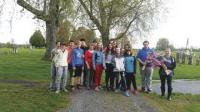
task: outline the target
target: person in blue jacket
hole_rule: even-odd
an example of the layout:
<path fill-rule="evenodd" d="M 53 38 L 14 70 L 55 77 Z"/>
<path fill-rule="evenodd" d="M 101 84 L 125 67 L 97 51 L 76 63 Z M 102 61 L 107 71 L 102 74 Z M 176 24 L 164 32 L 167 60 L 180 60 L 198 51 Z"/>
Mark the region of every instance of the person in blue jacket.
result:
<path fill-rule="evenodd" d="M 81 50 L 81 42 L 79 41 L 76 43 L 77 47 L 72 50 L 72 66 L 74 71 L 75 69 L 74 77 L 73 75 L 72 82 L 73 82 L 72 85 L 73 86 L 72 89 L 73 91 L 75 88 L 76 87 L 79 89 L 81 77 L 82 71 L 82 69 L 84 65 L 84 52 L 82 48 Z"/>
<path fill-rule="evenodd" d="M 136 77 L 135 78 L 136 72 L 136 64 L 137 60 L 135 56 L 132 56 L 132 54 L 131 50 L 127 50 L 126 52 L 125 63 L 125 72 L 126 82 L 127 86 L 125 95 L 128 96 L 129 96 L 129 92 L 131 89 L 131 82 L 133 85 L 134 89 L 133 93 L 136 94 L 137 92 Z"/>
<path fill-rule="evenodd" d="M 103 44 L 99 43 L 97 44 L 97 48 L 94 52 L 92 58 L 93 69 L 95 70 L 95 91 L 99 91 L 100 90 L 101 78 L 103 70 L 103 69 L 107 68 L 105 66 L 105 56 L 103 52 L 102 51 L 102 45 Z"/>

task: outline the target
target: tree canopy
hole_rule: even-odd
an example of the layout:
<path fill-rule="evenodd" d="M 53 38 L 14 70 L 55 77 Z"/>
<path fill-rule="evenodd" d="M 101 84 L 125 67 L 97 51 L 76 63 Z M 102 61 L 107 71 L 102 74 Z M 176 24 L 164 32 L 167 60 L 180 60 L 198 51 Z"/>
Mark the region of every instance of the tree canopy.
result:
<path fill-rule="evenodd" d="M 157 43 L 156 48 L 156 49 L 161 50 L 165 50 L 167 48 L 171 48 L 173 51 L 174 47 L 172 44 L 171 45 L 168 39 L 166 38 L 160 38 Z"/>
<path fill-rule="evenodd" d="M 38 30 L 34 32 L 29 41 L 31 45 L 35 47 L 40 48 L 45 46 L 45 40 L 40 30 Z"/>
<path fill-rule="evenodd" d="M 148 32 L 152 28 L 157 17 L 158 17 L 161 10 L 162 4 L 162 0 L 78 0 L 79 2 L 80 3 L 76 6 L 80 15 L 81 19 L 87 25 L 93 28 L 93 29 L 97 29 L 100 33 L 102 38 L 103 44 L 107 44 L 109 42 L 111 30 L 115 30 L 118 34 L 121 33 L 121 36 L 117 38 L 122 38 L 124 35 L 144 32 Z"/>

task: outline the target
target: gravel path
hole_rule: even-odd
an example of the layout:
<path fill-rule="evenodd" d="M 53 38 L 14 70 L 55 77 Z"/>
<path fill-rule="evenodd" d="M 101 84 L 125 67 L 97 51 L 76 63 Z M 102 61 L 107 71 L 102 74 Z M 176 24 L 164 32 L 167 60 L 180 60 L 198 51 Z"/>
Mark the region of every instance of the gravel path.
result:
<path fill-rule="evenodd" d="M 185 93 L 194 94 L 200 94 L 200 81 L 192 80 L 188 80 L 180 79 L 178 80 L 173 80 L 172 84 L 173 88 L 173 92 Z M 153 91 L 159 94 L 161 93 L 160 90 L 160 81 L 157 83 L 153 84 Z"/>
<path fill-rule="evenodd" d="M 109 92 L 103 91 L 97 92 L 90 90 L 91 91 L 87 90 L 81 89 L 83 90 L 76 91 L 75 93 L 71 94 L 71 98 L 72 102 L 68 109 L 59 110 L 58 112 L 156 112 L 156 110 L 146 102 L 145 101 L 140 95 L 132 95 L 129 97 L 123 96 L 123 95 L 119 93 Z"/>

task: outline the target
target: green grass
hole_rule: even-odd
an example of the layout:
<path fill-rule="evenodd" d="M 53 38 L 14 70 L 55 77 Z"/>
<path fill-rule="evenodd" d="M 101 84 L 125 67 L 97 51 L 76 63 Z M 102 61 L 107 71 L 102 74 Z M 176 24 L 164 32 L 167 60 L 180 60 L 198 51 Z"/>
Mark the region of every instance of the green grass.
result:
<path fill-rule="evenodd" d="M 55 111 L 60 109 L 61 108 L 66 108 L 70 100 L 69 98 L 69 94 L 63 93 L 62 93 L 58 95 L 54 93 L 48 91 L 48 87 L 50 76 L 50 62 L 42 60 L 43 55 L 45 50 L 43 49 L 34 49 L 31 53 L 26 49 L 21 48 L 19 49 L 19 53 L 15 55 L 9 53 L 9 49 L 4 48 L 0 48 L 0 93 L 0 112 L 55 112 Z M 1 82 L 1 81 L 5 80 L 10 81 L 15 80 L 26 81 L 29 83 L 33 83 L 33 86 L 26 86 L 26 84 L 20 83 L 9 83 Z"/>
<path fill-rule="evenodd" d="M 44 53 L 44 49 L 35 49 L 31 52 L 33 53 L 29 53 L 28 49 L 19 49 L 19 51 L 20 53 L 15 55 L 11 54 L 8 54 L 0 55 L 1 56 L 0 65 L 0 79 L 11 79 L 30 80 L 47 80 L 49 79 L 50 67 L 50 62 L 49 62 L 42 60 L 42 57 Z M 0 49 L 2 49 L 1 47 Z M 4 50 L 5 52 L 5 49 Z"/>
<path fill-rule="evenodd" d="M 171 101 L 166 100 L 166 98 L 160 98 L 160 96 L 156 94 L 152 94 L 144 95 L 144 94 L 142 95 L 146 98 L 144 99 L 148 101 L 152 104 L 160 111 L 158 112 L 200 112 L 200 95 L 196 95 L 184 94 L 176 93 L 174 94 L 173 95 L 173 100 Z"/>
<path fill-rule="evenodd" d="M 69 101 L 68 95 L 64 94 L 64 93 L 57 95 L 54 94 L 56 93 L 50 93 L 48 92 L 46 87 L 44 87 L 40 84 L 33 88 L 28 88 L 21 85 L 11 84 L 0 84 L 0 92 L 1 90 L 0 99 L 0 106 L 1 112 L 54 112 L 60 108 L 66 107 L 66 103 L 70 102 Z"/>
<path fill-rule="evenodd" d="M 176 79 L 191 79 L 200 80 L 200 66 L 193 65 L 181 64 L 177 64 L 177 66 L 175 70 L 174 69 L 174 73 L 175 73 L 173 78 Z M 155 69 L 154 70 L 153 79 L 159 80 L 158 68 L 157 68 Z"/>

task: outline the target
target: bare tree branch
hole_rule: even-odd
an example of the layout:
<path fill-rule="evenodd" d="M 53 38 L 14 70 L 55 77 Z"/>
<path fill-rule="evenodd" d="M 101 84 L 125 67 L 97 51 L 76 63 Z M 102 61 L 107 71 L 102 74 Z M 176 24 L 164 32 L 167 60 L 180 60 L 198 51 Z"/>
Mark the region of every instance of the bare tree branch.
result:
<path fill-rule="evenodd" d="M 89 16 L 92 21 L 96 24 L 98 29 L 101 31 L 102 29 L 102 27 L 98 19 L 94 16 L 92 12 L 90 12 L 86 5 L 83 1 L 84 0 L 79 0 L 79 1 L 85 10 L 86 12 Z"/>
<path fill-rule="evenodd" d="M 125 36 L 132 24 L 141 14 L 142 16 L 142 13 L 138 14 L 139 9 L 143 2 L 143 0 L 142 0 L 139 5 L 138 8 L 138 9 L 135 14 L 134 16 L 127 26 L 125 31 L 123 33 L 122 32 L 120 36 L 115 39 L 119 39 Z M 134 7 L 135 7 L 135 6 L 134 5 Z"/>
<path fill-rule="evenodd" d="M 37 18 L 42 20 L 47 21 L 48 19 L 47 15 L 44 14 L 44 12 L 33 7 L 31 6 L 33 5 L 28 4 L 26 1 L 22 0 L 17 0 L 17 4 L 21 6 L 29 11 L 35 15 L 36 15 Z"/>
<path fill-rule="evenodd" d="M 126 28 L 126 29 L 123 33 L 122 32 L 120 36 L 115 39 L 119 39 L 125 36 L 133 22 L 137 19 L 138 15 L 137 13 L 136 13 L 132 20 L 131 20 Z"/>

